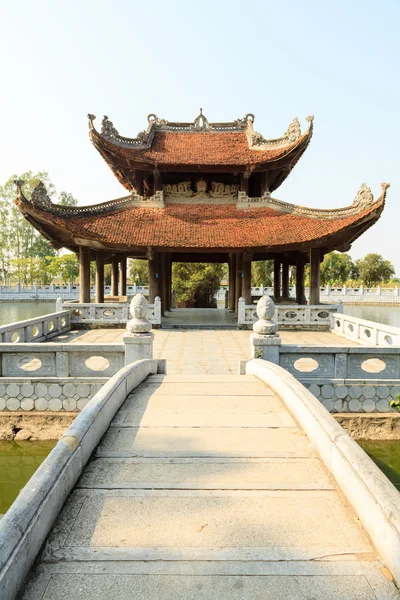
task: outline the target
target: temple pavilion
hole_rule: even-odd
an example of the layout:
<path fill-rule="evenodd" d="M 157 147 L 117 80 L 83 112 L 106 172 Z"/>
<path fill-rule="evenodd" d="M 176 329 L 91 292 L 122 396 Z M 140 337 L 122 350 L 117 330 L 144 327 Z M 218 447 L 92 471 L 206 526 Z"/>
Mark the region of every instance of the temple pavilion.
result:
<path fill-rule="evenodd" d="M 317 305 L 320 301 L 320 263 L 325 253 L 335 250 L 348 252 L 353 241 L 378 220 L 384 208 L 387 184 L 382 184 L 382 194 L 376 199 L 364 183 L 350 206 L 328 210 L 302 207 L 278 200 L 275 194 L 307 149 L 313 135 L 313 117 L 307 117 L 308 127 L 302 133 L 299 120 L 295 118 L 281 138 L 266 139 L 254 129 L 254 114 L 229 122 L 209 122 L 202 110 L 192 123 L 166 121 L 151 113 L 147 118 L 147 128 L 133 138 L 121 136 L 107 116 L 103 118 L 100 131 L 95 128 L 95 115 L 88 115 L 91 142 L 128 193 L 123 197 L 95 205 L 76 207 L 59 206 L 51 202 L 43 185 L 39 183 L 29 200 L 22 194 L 22 182 L 18 182 L 17 205 L 28 221 L 35 227 L 57 248 L 66 247 L 80 256 L 80 302 L 90 302 L 90 261 L 96 262 L 96 302 L 104 303 L 104 263 L 112 264 L 112 296 L 126 296 L 126 262 L 128 257 L 148 260 L 150 276 L 149 297 L 151 303 L 157 295 L 161 297 L 163 309 L 168 310 L 171 304 L 171 266 L 173 262 L 225 262 L 229 264 L 229 309 L 236 310 L 239 297 L 243 295 L 248 305 L 251 301 L 251 261 L 274 259 L 274 296 L 277 303 L 289 298 L 289 268 L 294 265 L 296 274 L 296 303 L 305 304 L 304 269 L 306 263 L 310 264 L 310 304 Z"/>

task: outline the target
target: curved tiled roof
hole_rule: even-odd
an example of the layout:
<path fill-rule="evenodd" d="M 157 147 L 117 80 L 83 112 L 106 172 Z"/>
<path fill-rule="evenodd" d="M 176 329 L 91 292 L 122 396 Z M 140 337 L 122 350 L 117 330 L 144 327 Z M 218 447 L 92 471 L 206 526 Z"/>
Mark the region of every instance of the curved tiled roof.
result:
<path fill-rule="evenodd" d="M 29 216 L 54 238 L 58 237 L 57 231 L 68 232 L 71 238 L 96 242 L 109 248 L 158 247 L 183 249 L 242 248 L 274 248 L 304 245 L 315 246 L 324 242 L 329 247 L 329 240 L 348 229 L 347 241 L 351 241 L 379 218 L 384 206 L 387 185 L 380 197 L 368 206 L 360 206 L 348 214 L 342 211 L 335 217 L 336 210 L 324 211 L 327 217 L 317 217 L 296 212 L 294 207 L 292 213 L 274 208 L 265 207 L 245 209 L 238 209 L 235 205 L 223 204 L 168 204 L 163 208 L 153 208 L 133 206 L 122 207 L 102 213 L 97 210 L 75 214 L 71 211 L 63 213 L 52 210 L 51 204 L 37 205 L 27 200 L 20 194 L 17 203 L 21 211 Z M 354 236 L 354 228 L 359 226 L 359 233 Z"/>
<path fill-rule="evenodd" d="M 122 184 L 128 189 L 134 188 L 134 171 L 159 169 L 165 171 L 199 168 L 223 172 L 237 170 L 240 174 L 246 171 L 275 171 L 275 183 L 271 183 L 270 190 L 276 189 L 288 175 L 306 149 L 311 139 L 313 130 L 313 117 L 307 117 L 310 126 L 302 135 L 299 120 L 295 118 L 281 138 L 267 140 L 253 129 L 254 115 L 250 115 L 229 123 L 209 123 L 202 113 L 191 123 L 171 123 L 152 115 L 148 116 L 149 126 L 134 139 L 121 136 L 107 116 L 103 118 L 101 132 L 97 131 L 94 126 L 95 115 L 89 115 L 89 127 L 91 141 Z"/>

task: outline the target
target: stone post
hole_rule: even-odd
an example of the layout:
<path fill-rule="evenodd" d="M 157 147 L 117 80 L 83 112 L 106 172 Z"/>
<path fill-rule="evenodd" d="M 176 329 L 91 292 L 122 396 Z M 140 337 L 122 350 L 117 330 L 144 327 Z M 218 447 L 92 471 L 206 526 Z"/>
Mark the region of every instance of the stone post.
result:
<path fill-rule="evenodd" d="M 127 365 L 137 361 L 137 360 L 153 358 L 153 342 L 154 334 L 151 332 L 152 326 L 148 319 L 149 305 L 147 299 L 141 294 L 136 294 L 133 298 L 130 305 L 130 312 L 132 319 L 127 324 L 127 332 L 123 337 L 123 341 L 125 345 L 125 365 Z"/>
<path fill-rule="evenodd" d="M 56 312 L 62 312 L 63 310 L 63 306 L 62 308 L 63 301 L 61 297 L 58 297 L 56 301 Z"/>
<path fill-rule="evenodd" d="M 272 319 L 275 311 L 274 303 L 269 296 L 265 295 L 260 298 L 257 304 L 257 313 L 259 320 L 254 323 L 253 327 L 254 333 L 250 335 L 251 358 L 260 358 L 279 365 L 279 348 L 281 344 L 281 337 L 277 334 L 278 326 Z"/>

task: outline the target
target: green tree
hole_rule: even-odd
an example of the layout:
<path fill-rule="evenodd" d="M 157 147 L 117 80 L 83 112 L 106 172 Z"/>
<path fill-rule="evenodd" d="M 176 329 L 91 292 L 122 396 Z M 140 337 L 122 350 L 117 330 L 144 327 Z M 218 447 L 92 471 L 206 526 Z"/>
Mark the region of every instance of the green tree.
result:
<path fill-rule="evenodd" d="M 130 281 L 139 285 L 148 285 L 149 281 L 149 277 L 148 260 L 133 259 L 129 259 L 129 265 Z"/>
<path fill-rule="evenodd" d="M 173 264 L 172 273 L 172 280 L 176 303 L 202 307 L 214 306 L 214 295 L 218 290 L 220 286 L 220 281 L 227 275 L 227 266 L 223 264 L 197 263 L 182 263 L 178 262 Z"/>
<path fill-rule="evenodd" d="M 385 260 L 381 254 L 369 253 L 363 258 L 355 262 L 359 272 L 359 276 L 363 284 L 368 287 L 372 287 L 389 281 L 395 274 L 395 270 L 392 264 L 389 260 Z"/>
<path fill-rule="evenodd" d="M 327 284 L 343 286 L 347 281 L 351 276 L 352 272 L 354 269 L 354 265 L 350 255 L 337 252 L 331 252 L 326 254 L 321 264 L 321 269 L 320 273 L 321 281 L 321 285 L 329 285 Z"/>
<path fill-rule="evenodd" d="M 62 191 L 59 195 L 58 200 L 58 204 L 65 206 L 68 206 L 73 207 L 78 205 L 78 200 L 71 195 L 73 194 Z"/>
<path fill-rule="evenodd" d="M 19 175 L 13 175 L 0 189 L 0 283 L 10 283 L 15 273 L 19 280 L 26 275 L 26 264 L 22 263 L 11 263 L 13 259 L 39 258 L 45 261 L 42 265 L 46 266 L 46 257 L 56 255 L 55 251 L 50 244 L 22 215 L 15 204 L 16 190 L 14 180 L 18 179 L 24 181 L 23 190 L 24 195 L 29 199 L 34 189 L 39 182 L 43 182 L 51 199 L 64 205 L 75 206 L 77 202 L 70 193 L 63 192 L 57 197 L 54 185 L 51 181 L 47 172 L 43 171 L 35 173 L 29 171 Z M 45 272 L 39 278 L 48 279 Z"/>
<path fill-rule="evenodd" d="M 75 283 L 78 277 L 79 273 L 79 263 L 76 255 L 72 253 L 59 256 L 53 258 L 49 266 L 49 270 L 53 277 L 60 276 L 64 283 Z"/>
<path fill-rule="evenodd" d="M 268 287 L 272 285 L 272 280 L 273 274 L 274 264 L 273 260 L 265 260 L 261 261 L 253 261 L 252 264 L 251 277 L 252 275 L 252 285 L 258 287 L 262 285 Z"/>

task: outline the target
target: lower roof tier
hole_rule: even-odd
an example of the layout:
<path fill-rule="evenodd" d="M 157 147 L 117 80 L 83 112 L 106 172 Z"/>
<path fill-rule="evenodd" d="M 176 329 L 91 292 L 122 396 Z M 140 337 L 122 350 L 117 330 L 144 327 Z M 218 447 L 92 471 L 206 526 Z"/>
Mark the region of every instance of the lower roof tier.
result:
<path fill-rule="evenodd" d="M 47 199 L 43 201 L 44 186 L 34 192 L 31 201 L 24 197 L 20 187 L 16 202 L 21 211 L 31 223 L 58 247 L 64 246 L 74 250 L 82 244 L 99 250 L 127 251 L 145 249 L 150 247 L 175 250 L 184 249 L 189 251 L 249 249 L 271 251 L 295 250 L 304 251 L 311 247 L 320 248 L 326 251 L 335 249 L 348 250 L 352 242 L 378 220 L 384 207 L 387 184 L 382 184 L 382 195 L 375 201 L 368 187 L 362 187 L 353 205 L 345 209 L 321 211 L 292 206 L 293 210 L 289 212 L 286 205 L 284 210 L 278 206 L 240 209 L 231 204 L 167 204 L 161 208 L 156 208 L 119 205 L 106 210 L 100 208 L 111 203 L 94 207 L 64 208 L 53 204 Z M 360 202 L 360 195 L 364 198 L 367 193 L 369 199 L 368 203 Z"/>

